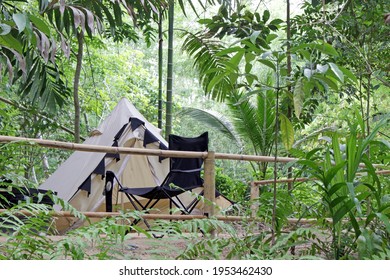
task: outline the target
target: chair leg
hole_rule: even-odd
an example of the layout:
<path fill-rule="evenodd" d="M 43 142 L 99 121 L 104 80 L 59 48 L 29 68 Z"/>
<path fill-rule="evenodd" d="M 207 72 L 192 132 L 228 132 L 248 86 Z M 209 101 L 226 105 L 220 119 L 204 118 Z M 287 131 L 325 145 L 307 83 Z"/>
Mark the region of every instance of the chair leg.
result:
<path fill-rule="evenodd" d="M 147 209 L 149 208 L 149 204 L 151 203 L 153 199 L 151 199 L 147 202 L 145 206 L 144 206 L 131 194 L 125 193 L 130 202 L 136 211 L 137 211 L 146 211 L 147 214 Z M 134 219 L 130 226 L 131 227 L 137 224 L 142 220 L 144 220 L 143 221 L 149 230 L 151 230 L 151 227 L 149 223 L 146 219 L 142 218 L 144 219 Z M 152 233 L 153 237 L 156 238 L 161 238 L 165 235 L 159 235 Z M 151 208 L 158 203 L 159 199 L 155 201 L 150 207 Z M 143 209 L 141 210 L 139 209 L 140 206 Z M 130 232 L 128 231 L 127 231 L 126 234 Z M 137 205 L 138 203 L 138 207 Z"/>

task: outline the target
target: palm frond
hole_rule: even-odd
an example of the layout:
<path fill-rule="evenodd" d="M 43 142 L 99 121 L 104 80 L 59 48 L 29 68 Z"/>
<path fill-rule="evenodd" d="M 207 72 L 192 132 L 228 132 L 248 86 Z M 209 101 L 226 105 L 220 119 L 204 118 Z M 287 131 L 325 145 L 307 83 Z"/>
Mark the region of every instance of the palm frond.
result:
<path fill-rule="evenodd" d="M 218 101 L 223 101 L 233 91 L 234 85 L 226 74 L 226 65 L 231 58 L 227 55 L 220 55 L 219 53 L 224 49 L 224 45 L 218 40 L 214 39 L 205 33 L 200 32 L 195 34 L 187 33 L 184 36 L 186 37 L 182 47 L 183 50 L 187 52 L 190 56 L 194 58 L 194 67 L 198 70 L 200 77 L 200 82 L 206 95 L 208 95 Z"/>
<path fill-rule="evenodd" d="M 273 130 L 275 121 L 274 104 L 274 97 L 272 91 L 266 91 L 258 94 L 255 101 L 248 99 L 244 101 L 238 102 L 241 98 L 241 94 L 237 94 L 232 97 L 229 104 L 233 118 L 233 122 L 236 129 L 242 138 L 249 139 L 255 153 L 261 155 L 269 155 L 274 141 L 274 134 Z"/>
<path fill-rule="evenodd" d="M 213 128 L 235 142 L 240 146 L 242 146 L 242 144 L 239 136 L 236 132 L 232 123 L 221 114 L 217 112 L 187 107 L 182 110 L 178 115 L 188 116 Z"/>

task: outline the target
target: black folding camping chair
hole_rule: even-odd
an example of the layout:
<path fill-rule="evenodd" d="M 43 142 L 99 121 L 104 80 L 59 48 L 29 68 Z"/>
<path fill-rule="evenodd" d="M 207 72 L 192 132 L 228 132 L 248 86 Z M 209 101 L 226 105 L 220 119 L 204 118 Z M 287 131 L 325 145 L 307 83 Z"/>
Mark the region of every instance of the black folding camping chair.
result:
<path fill-rule="evenodd" d="M 185 205 L 178 196 L 186 191 L 190 191 L 203 185 L 203 180 L 201 177 L 203 162 L 203 158 L 190 158 L 172 157 L 170 160 L 170 170 L 163 182 L 159 186 L 136 188 L 128 188 L 123 186 L 113 172 L 109 171 L 106 172 L 106 190 L 112 189 L 114 184 L 114 180 L 118 183 L 119 189 L 118 191 L 124 193 L 134 208 L 139 211 L 146 211 L 153 208 L 161 199 L 170 199 L 171 207 L 174 205 L 180 210 L 182 214 L 187 214 L 191 213 L 198 203 L 200 199 L 194 198 L 189 204 Z M 195 138 L 182 137 L 175 135 L 169 135 L 169 150 L 184 151 L 189 151 L 204 152 L 208 150 L 208 131 Z M 146 203 L 142 204 L 137 197 L 140 197 L 148 199 Z M 106 195 L 106 203 L 110 204 L 110 195 Z M 135 220 L 132 225 L 137 223 L 141 220 Z M 144 220 L 145 224 L 150 228 L 149 224 Z M 203 195 L 202 191 L 199 195 Z M 217 197 L 220 194 L 216 193 Z"/>

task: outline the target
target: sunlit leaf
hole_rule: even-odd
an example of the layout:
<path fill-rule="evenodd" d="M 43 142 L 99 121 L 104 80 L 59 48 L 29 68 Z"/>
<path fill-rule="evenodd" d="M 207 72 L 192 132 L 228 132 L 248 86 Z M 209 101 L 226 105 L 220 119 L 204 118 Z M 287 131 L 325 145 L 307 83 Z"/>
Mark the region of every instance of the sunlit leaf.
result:
<path fill-rule="evenodd" d="M 332 63 L 329 63 L 330 68 L 332 71 L 336 76 L 339 81 L 343 83 L 344 81 L 344 75 L 343 73 L 336 64 Z"/>
<path fill-rule="evenodd" d="M 301 118 L 300 117 L 302 110 L 305 96 L 304 85 L 304 78 L 299 78 L 294 88 L 293 98 L 294 104 L 294 112 L 297 118 Z"/>
<path fill-rule="evenodd" d="M 260 30 L 256 30 L 251 34 L 250 39 L 253 44 L 257 43 L 256 42 L 256 40 L 261 33 L 261 32 Z"/>
<path fill-rule="evenodd" d="M 0 36 L 3 36 L 10 33 L 12 28 L 11 27 L 10 25 L 4 23 L 0 23 Z"/>
<path fill-rule="evenodd" d="M 26 15 L 18 13 L 16 13 L 12 15 L 14 21 L 18 28 L 19 33 L 21 33 L 26 27 L 27 22 L 27 18 Z"/>
<path fill-rule="evenodd" d="M 293 126 L 289 119 L 283 114 L 280 114 L 280 121 L 281 127 L 280 125 L 281 132 L 282 142 L 286 150 L 290 150 L 292 147 L 294 143 L 294 131 Z"/>

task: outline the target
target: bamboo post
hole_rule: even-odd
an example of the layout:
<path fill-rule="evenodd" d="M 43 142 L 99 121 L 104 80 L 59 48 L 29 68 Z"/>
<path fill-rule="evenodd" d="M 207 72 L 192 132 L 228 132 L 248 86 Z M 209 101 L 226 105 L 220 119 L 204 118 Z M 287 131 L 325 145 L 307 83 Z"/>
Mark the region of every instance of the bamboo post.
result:
<path fill-rule="evenodd" d="M 259 186 L 254 183 L 256 182 L 251 182 L 250 196 L 251 204 L 251 215 L 252 217 L 256 217 L 258 206 L 259 208 L 259 204 L 258 201 L 256 201 L 259 197 L 260 193 L 259 189 L 260 190 Z"/>
<path fill-rule="evenodd" d="M 215 153 L 211 151 L 210 151 L 205 159 L 204 164 L 204 192 L 205 204 L 204 209 L 206 216 L 211 217 L 215 216 L 215 160 Z"/>

